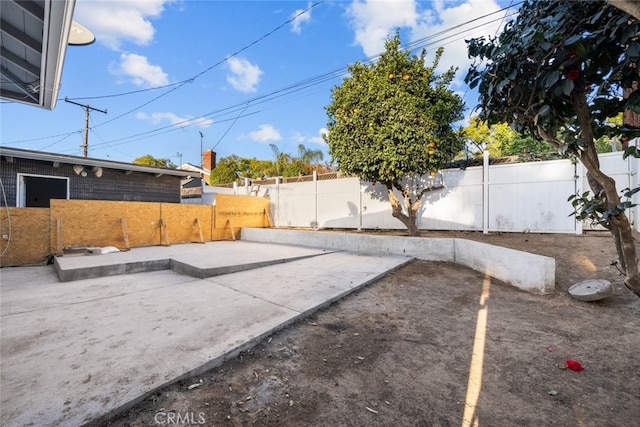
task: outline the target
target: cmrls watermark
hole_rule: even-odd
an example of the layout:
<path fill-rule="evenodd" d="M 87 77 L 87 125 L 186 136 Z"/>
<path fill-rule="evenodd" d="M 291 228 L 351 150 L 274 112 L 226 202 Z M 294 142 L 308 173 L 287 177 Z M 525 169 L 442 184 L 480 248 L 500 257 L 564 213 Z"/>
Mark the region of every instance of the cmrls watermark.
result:
<path fill-rule="evenodd" d="M 202 425 L 206 424 L 205 412 L 185 412 L 183 413 L 174 411 L 164 412 L 163 411 L 155 413 L 154 420 L 157 425 Z"/>

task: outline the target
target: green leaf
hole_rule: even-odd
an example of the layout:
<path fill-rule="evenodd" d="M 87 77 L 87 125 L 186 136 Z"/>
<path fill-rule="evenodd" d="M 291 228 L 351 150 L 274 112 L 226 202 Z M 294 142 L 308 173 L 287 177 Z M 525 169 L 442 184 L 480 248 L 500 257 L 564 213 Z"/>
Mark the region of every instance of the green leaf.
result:
<path fill-rule="evenodd" d="M 564 79 L 560 85 L 560 88 L 563 94 L 567 96 L 569 96 L 573 90 L 575 86 L 573 81 L 571 80 L 566 79 L 565 81 Z"/>
<path fill-rule="evenodd" d="M 563 45 L 565 46 L 569 46 L 574 44 L 580 40 L 582 39 L 582 34 L 576 34 L 569 37 L 565 40 L 565 41 Z"/>
<path fill-rule="evenodd" d="M 505 80 L 500 81 L 496 87 L 496 91 L 499 95 L 500 94 L 506 85 L 509 84 L 509 80 L 507 79 L 503 79 Z"/>
<path fill-rule="evenodd" d="M 634 62 L 640 59 L 640 43 L 633 41 L 629 46 L 626 51 L 626 55 L 629 60 Z"/>
<path fill-rule="evenodd" d="M 634 157 L 635 158 L 640 158 L 640 150 L 635 146 L 629 146 L 623 153 L 623 159 L 625 160 L 630 156 Z"/>
<path fill-rule="evenodd" d="M 547 90 L 556 83 L 559 79 L 561 75 L 561 71 L 555 70 L 548 74 L 544 79 L 544 88 Z"/>
<path fill-rule="evenodd" d="M 540 117 L 544 117 L 550 114 L 551 110 L 551 108 L 549 105 L 545 104 L 538 110 L 538 114 Z"/>
<path fill-rule="evenodd" d="M 631 190 L 627 188 L 624 193 L 624 197 L 630 198 L 635 194 L 640 191 L 640 187 L 636 187 L 635 189 Z"/>

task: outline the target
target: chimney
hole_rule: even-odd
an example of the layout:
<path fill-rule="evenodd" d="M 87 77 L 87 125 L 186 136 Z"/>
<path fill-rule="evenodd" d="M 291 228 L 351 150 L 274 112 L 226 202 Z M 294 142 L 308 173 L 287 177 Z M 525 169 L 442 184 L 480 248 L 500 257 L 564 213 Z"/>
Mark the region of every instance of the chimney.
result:
<path fill-rule="evenodd" d="M 216 166 L 216 153 L 210 149 L 205 151 L 202 154 L 202 167 L 207 170 L 213 170 Z"/>

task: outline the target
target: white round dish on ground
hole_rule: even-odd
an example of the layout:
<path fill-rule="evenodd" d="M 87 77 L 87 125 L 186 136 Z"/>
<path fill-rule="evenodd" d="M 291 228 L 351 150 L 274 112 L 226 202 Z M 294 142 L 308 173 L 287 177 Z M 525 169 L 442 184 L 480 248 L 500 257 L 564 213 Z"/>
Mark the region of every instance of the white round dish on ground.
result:
<path fill-rule="evenodd" d="M 568 290 L 569 294 L 574 298 L 581 301 L 597 301 L 611 296 L 612 292 L 612 287 L 609 281 L 602 279 L 590 279 L 572 285 Z"/>

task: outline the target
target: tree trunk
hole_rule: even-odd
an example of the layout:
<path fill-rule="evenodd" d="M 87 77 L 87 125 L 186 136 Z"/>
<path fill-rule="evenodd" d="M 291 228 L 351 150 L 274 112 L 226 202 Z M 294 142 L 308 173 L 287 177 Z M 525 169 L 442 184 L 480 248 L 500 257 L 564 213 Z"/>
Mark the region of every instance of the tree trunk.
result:
<path fill-rule="evenodd" d="M 622 270 L 626 272 L 626 267 L 624 254 L 622 246 L 622 243 L 617 226 L 610 222 L 609 223 L 607 228 L 614 237 L 615 244 L 618 257 Z M 593 190 L 594 194 L 598 194 L 604 190 L 598 181 L 594 179 L 591 173 L 587 172 L 587 178 L 590 188 Z"/>
<path fill-rule="evenodd" d="M 640 5 L 637 0 L 609 0 L 609 3 L 622 10 L 628 13 L 638 19 L 640 19 Z"/>
<path fill-rule="evenodd" d="M 411 203 L 410 197 L 406 194 L 403 194 L 405 203 L 407 207 L 408 215 L 403 212 L 401 201 L 396 196 L 393 190 L 393 187 L 390 183 L 384 186 L 386 186 L 392 210 L 392 216 L 398 219 L 404 224 L 408 231 L 408 236 L 419 236 L 419 230 L 417 226 L 417 210 L 419 206 L 419 199 L 417 202 Z"/>
<path fill-rule="evenodd" d="M 591 188 L 595 191 L 604 190 L 607 205 L 607 209 L 616 209 L 620 202 L 620 198 L 616 188 L 614 179 L 604 174 L 601 170 L 592 132 L 590 116 L 584 93 L 573 92 L 572 100 L 580 125 L 582 137 L 587 143 L 585 149 L 579 152 L 579 158 L 588 171 L 589 179 L 594 181 L 599 188 Z M 610 229 L 618 252 L 620 264 L 626 276 L 624 283 L 634 294 L 640 296 L 640 275 L 633 236 L 629 221 L 624 211 L 609 217 L 611 225 Z"/>

